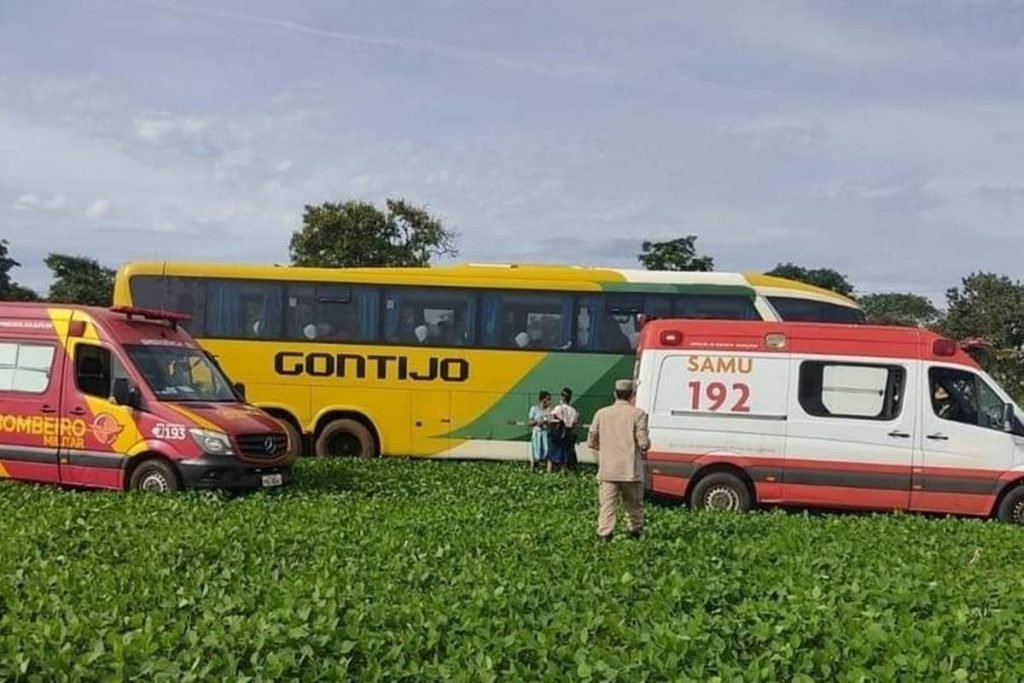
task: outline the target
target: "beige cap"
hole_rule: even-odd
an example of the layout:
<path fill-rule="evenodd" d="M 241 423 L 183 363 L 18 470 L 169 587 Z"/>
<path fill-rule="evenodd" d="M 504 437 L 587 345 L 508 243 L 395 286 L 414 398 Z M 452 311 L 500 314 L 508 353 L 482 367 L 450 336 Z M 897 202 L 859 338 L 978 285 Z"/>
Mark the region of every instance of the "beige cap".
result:
<path fill-rule="evenodd" d="M 615 382 L 615 391 L 633 391 L 634 387 L 633 381 L 628 379 L 620 379 Z"/>

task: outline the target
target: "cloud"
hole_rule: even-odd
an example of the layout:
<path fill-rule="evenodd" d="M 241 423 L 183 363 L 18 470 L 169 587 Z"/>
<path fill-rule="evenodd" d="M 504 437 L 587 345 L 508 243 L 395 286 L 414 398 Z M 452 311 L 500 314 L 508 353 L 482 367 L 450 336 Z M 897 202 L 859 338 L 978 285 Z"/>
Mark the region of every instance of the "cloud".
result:
<path fill-rule="evenodd" d="M 109 200 L 103 199 L 97 199 L 86 209 L 85 214 L 88 218 L 96 219 L 105 217 L 110 214 L 111 204 Z"/>
<path fill-rule="evenodd" d="M 276 165 L 275 170 L 279 173 L 283 173 L 291 169 L 294 165 L 292 161 L 288 160 L 284 160 Z"/>
<path fill-rule="evenodd" d="M 358 33 L 325 29 L 299 22 L 247 13 L 234 12 L 153 0 L 149 0 L 146 4 L 167 10 L 274 28 L 280 30 L 392 51 L 399 50 L 435 56 L 476 65 L 552 79 L 588 82 L 610 82 L 619 76 L 610 70 L 585 64 L 544 63 L 510 57 L 489 51 L 440 42 L 411 38 L 399 38 L 366 35 Z"/>
<path fill-rule="evenodd" d="M 33 211 L 56 212 L 64 210 L 67 205 L 67 198 L 61 194 L 48 194 L 26 193 L 18 196 L 13 203 L 13 209 L 21 211 Z"/>
<path fill-rule="evenodd" d="M 179 147 L 194 151 L 210 151 L 214 141 L 211 120 L 200 117 L 185 115 L 176 115 L 164 112 L 146 112 L 135 117 L 132 123 L 134 140 L 142 144 L 158 148 Z"/>

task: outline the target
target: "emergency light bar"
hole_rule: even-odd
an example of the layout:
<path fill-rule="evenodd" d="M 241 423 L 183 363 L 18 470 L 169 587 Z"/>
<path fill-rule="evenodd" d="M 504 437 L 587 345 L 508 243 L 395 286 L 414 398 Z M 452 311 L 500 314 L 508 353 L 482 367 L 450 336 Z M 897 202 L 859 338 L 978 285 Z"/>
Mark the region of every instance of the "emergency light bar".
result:
<path fill-rule="evenodd" d="M 124 315 L 130 320 L 137 317 L 152 321 L 168 322 L 173 329 L 177 324 L 191 320 L 191 316 L 186 314 L 162 310 L 128 306 L 111 307 L 112 312 Z"/>

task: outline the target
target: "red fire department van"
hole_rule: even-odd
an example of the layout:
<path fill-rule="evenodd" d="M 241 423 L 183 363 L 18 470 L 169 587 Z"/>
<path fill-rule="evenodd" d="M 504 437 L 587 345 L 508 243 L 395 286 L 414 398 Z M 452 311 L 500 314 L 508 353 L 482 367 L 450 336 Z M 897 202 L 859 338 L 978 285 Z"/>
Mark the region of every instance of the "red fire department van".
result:
<path fill-rule="evenodd" d="M 638 345 L 636 404 L 648 412 L 651 442 L 647 465 L 647 488 L 653 492 L 685 498 L 693 507 L 747 510 L 757 503 L 992 516 L 1024 524 L 1024 413 L 957 343 L 921 329 L 848 325 L 694 320 L 657 320 L 645 325 Z"/>
<path fill-rule="evenodd" d="M 247 489 L 282 486 L 292 478 L 286 434 L 273 418 L 242 400 L 241 387 L 235 387 L 179 324 L 183 316 L 139 309 L 107 309 L 57 305 L 4 303 L 0 305 L 0 477 L 102 488 L 165 492 L 183 488 Z"/>

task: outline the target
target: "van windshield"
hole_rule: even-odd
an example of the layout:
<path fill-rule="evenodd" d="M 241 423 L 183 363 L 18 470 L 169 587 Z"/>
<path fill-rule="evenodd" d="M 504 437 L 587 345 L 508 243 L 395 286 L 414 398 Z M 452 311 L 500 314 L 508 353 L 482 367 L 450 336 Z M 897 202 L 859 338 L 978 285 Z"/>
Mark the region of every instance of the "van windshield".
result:
<path fill-rule="evenodd" d="M 233 402 L 237 399 L 226 377 L 209 359 L 203 351 L 197 348 L 154 345 L 130 345 L 125 348 L 132 361 L 158 399 L 169 401 L 198 401 Z"/>

